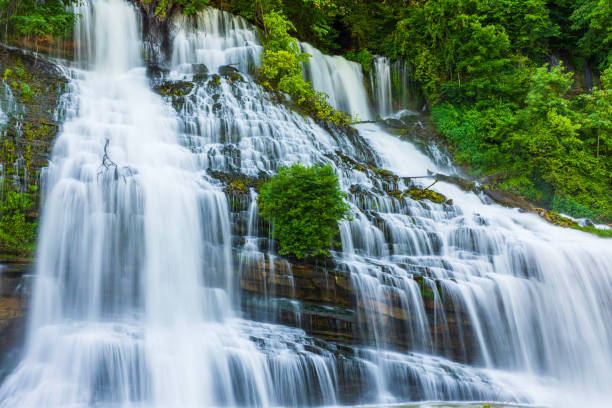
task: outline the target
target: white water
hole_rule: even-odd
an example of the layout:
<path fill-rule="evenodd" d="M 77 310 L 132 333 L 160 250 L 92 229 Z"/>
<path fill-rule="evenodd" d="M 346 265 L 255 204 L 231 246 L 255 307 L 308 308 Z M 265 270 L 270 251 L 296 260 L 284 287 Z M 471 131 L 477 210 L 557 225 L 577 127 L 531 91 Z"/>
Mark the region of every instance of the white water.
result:
<path fill-rule="evenodd" d="M 393 113 L 392 98 L 391 75 L 391 67 L 389 59 L 387 57 L 375 56 L 372 62 L 372 72 L 370 77 L 371 87 L 375 92 L 375 104 L 377 108 L 378 116 L 385 118 L 389 116 Z"/>
<path fill-rule="evenodd" d="M 255 66 L 260 65 L 260 55 L 263 49 L 259 42 L 258 35 L 255 29 L 242 18 L 233 16 L 211 8 L 205 12 L 198 14 L 194 25 L 190 24 L 190 18 L 185 16 L 176 16 L 176 24 L 181 28 L 174 37 L 172 50 L 172 63 L 177 68 L 183 64 L 204 63 L 210 72 L 217 72 L 220 66 L 232 65 L 244 72 L 248 72 Z"/>
<path fill-rule="evenodd" d="M 331 105 L 337 109 L 357 116 L 359 120 L 372 120 L 373 116 L 364 85 L 365 81 L 361 67 L 358 63 L 347 60 L 339 56 L 324 55 L 318 50 L 307 43 L 300 43 L 302 51 L 312 56 L 305 68 L 305 76 L 307 80 L 311 81 L 314 89 L 327 94 Z"/>
<path fill-rule="evenodd" d="M 178 106 L 152 92 L 139 58 L 141 45 L 136 11 L 121 0 L 99 0 L 80 9 L 84 17 L 78 31 L 81 64 L 89 70 L 72 70 L 72 92 L 66 97 L 67 118 L 53 151 L 41 232 L 29 334 L 22 362 L 0 387 L 0 407 L 119 406 L 166 407 L 334 405 L 341 403 L 394 403 L 411 400 L 516 400 L 555 406 L 609 406 L 612 359 L 612 255 L 609 241 L 548 225 L 535 216 L 487 204 L 452 185 L 438 183 L 433 187 L 454 200 L 453 207 L 386 196 L 380 179 L 342 164 L 334 153 L 339 150 L 361 162 L 370 159 L 402 176 L 417 176 L 440 169 L 429 157 L 372 124 L 358 127 L 375 154 L 356 140 L 330 133 L 272 101 L 246 77 L 246 81 L 199 81 Z M 228 199 L 206 169 L 254 176 L 294 162 L 333 164 L 345 189 L 360 185 L 366 194 L 349 194 L 356 218 L 341 225 L 344 252 L 334 255 L 340 269 L 347 271 L 360 301 L 371 305 L 362 322 L 366 345 L 345 353 L 295 328 L 240 319 L 236 274 L 253 262 L 275 258 L 257 228 L 255 194 L 249 197 L 247 230 L 244 242 L 233 243 Z M 210 9 L 198 16 L 196 28 L 179 18 L 170 77 L 190 80 L 202 62 L 213 72 L 231 62 L 246 74 L 260 48 L 245 21 Z M 354 103 L 352 112 L 370 112 L 362 81 L 349 61 L 319 55 L 310 63 L 312 71 L 328 72 L 311 78 L 339 78 L 329 84 L 338 103 Z M 390 350 L 384 315 L 376 305 L 399 307 L 413 317 L 402 328 L 410 334 L 412 353 Z M 449 325 L 457 317 L 443 307 L 445 301 L 464 311 L 475 337 L 449 338 Z M 433 332 L 415 277 L 421 277 L 434 294 L 436 325 L 446 330 Z M 475 354 L 473 366 L 451 361 L 450 340 L 459 340 L 463 354 Z M 290 264 L 271 272 L 293 280 Z M 435 356 L 437 343 L 445 345 L 441 356 Z"/>

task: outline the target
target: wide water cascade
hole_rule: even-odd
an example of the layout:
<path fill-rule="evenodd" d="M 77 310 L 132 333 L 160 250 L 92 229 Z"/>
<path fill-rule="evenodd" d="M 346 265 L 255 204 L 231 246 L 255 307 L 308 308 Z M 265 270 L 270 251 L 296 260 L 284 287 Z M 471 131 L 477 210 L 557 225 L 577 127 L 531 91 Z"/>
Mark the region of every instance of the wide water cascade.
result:
<path fill-rule="evenodd" d="M 21 362 L 0 386 L 0 407 L 86 407 L 324 406 L 395 403 L 424 400 L 500 401 L 557 406 L 610 406 L 612 369 L 612 254 L 610 242 L 583 233 L 554 227 L 532 215 L 486 203 L 485 199 L 441 181 L 432 187 L 454 201 L 436 204 L 396 194 L 418 184 L 406 178 L 448 170 L 443 155 L 425 153 L 374 124 L 362 124 L 355 133 L 326 129 L 281 105 L 249 78 L 262 50 L 254 29 L 242 19 L 210 8 L 193 19 L 176 18 L 169 71 L 148 72 L 141 60 L 139 13 L 124 0 L 95 0 L 81 6 L 77 40 L 77 67 L 65 68 L 72 81 L 63 105 L 65 121 L 50 162 L 28 335 Z M 334 165 L 351 202 L 355 218 L 340 225 L 342 245 L 317 279 L 320 305 L 304 296 L 304 268 L 279 258 L 258 215 L 255 188 L 228 189 L 228 177 L 248 184 L 294 162 Z M 332 103 L 365 119 L 391 114 L 389 60 L 376 59 L 372 87 L 380 103 L 369 103 L 360 67 L 339 57 L 327 57 L 305 43 L 301 48 L 313 56 L 305 74 L 319 90 L 329 93 Z M 329 316 L 338 331 L 320 339 L 313 316 Z M 350 293 L 347 304 L 336 304 L 324 298 L 341 287 Z M 351 339 L 334 336 L 349 326 L 354 328 Z M 419 179 L 424 187 L 435 180 Z"/>

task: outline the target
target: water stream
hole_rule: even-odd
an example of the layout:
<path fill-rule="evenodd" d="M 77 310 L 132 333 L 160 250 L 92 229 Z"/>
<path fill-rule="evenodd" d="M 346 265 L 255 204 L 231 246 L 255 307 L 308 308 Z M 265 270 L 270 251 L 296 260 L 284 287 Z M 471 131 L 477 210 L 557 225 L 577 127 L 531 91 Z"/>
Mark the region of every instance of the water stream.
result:
<path fill-rule="evenodd" d="M 359 125 L 356 136 L 329 131 L 278 103 L 249 79 L 262 49 L 254 29 L 242 19 L 209 8 L 194 20 L 179 17 L 175 22 L 170 70 L 151 80 L 141 59 L 140 14 L 124 0 L 95 0 L 80 6 L 76 66 L 66 68 L 71 88 L 63 102 L 65 120 L 50 161 L 27 340 L 21 362 L 0 386 L 0 407 L 86 407 L 334 406 L 348 404 L 395 404 L 410 401 L 491 401 L 562 406 L 609 406 L 612 372 L 612 254 L 610 242 L 581 232 L 556 228 L 532 215 L 490 204 L 483 198 L 441 181 L 432 188 L 452 199 L 453 203 L 435 204 L 389 195 L 387 182 L 372 171 L 351 166 L 339 158 L 338 151 L 358 162 L 371 161 L 403 178 L 446 169 L 440 162 L 374 124 Z M 285 279 L 294 292 L 298 290 L 291 264 L 280 261 L 258 221 L 254 189 L 237 204 L 214 175 L 221 172 L 254 178 L 295 162 L 334 165 L 353 208 L 354 220 L 340 224 L 343 251 L 334 252 L 334 269 L 348 276 L 359 311 L 356 323 L 362 330 L 358 343 L 349 345 L 310 336 L 301 328 L 303 305 L 291 296 L 296 328 L 278 323 L 280 294 L 266 293 L 268 316 L 260 319 L 245 309 L 239 280 L 252 266 L 270 263 L 268 279 Z M 313 56 L 305 74 L 317 89 L 327 92 L 333 105 L 366 119 L 392 114 L 390 61 L 377 57 L 371 84 L 377 101 L 369 102 L 361 67 L 340 57 L 325 56 L 306 43 L 301 48 Z M 400 332 L 410 340 L 403 351 L 392 344 L 388 323 L 389 309 L 406 316 Z M 159 89 L 169 83 L 180 86 L 182 96 L 162 96 L 151 88 Z M 244 233 L 236 234 L 236 216 L 246 219 Z M 230 66 L 239 71 L 239 76 L 215 75 Z M 409 182 L 399 178 L 396 187 L 407 190 Z"/>

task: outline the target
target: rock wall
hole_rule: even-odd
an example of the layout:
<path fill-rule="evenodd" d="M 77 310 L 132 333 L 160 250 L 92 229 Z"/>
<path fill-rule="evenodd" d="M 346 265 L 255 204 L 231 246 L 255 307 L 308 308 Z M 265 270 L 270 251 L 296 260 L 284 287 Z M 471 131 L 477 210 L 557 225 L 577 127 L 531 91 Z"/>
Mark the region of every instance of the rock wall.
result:
<path fill-rule="evenodd" d="M 26 194 L 33 203 L 32 207 L 24 209 L 27 222 L 35 225 L 38 219 L 41 196 L 41 171 L 47 164 L 50 151 L 60 125 L 60 120 L 57 109 L 68 81 L 57 67 L 41 58 L 36 58 L 25 52 L 0 45 L 0 105 L 3 119 L 0 123 L 0 201 L 3 210 L 7 191 L 13 191 Z M 25 314 L 28 301 L 25 276 L 31 267 L 33 251 L 25 252 L 8 245 L 0 236 L 0 362 L 8 357 L 15 347 L 22 344 L 25 327 Z"/>

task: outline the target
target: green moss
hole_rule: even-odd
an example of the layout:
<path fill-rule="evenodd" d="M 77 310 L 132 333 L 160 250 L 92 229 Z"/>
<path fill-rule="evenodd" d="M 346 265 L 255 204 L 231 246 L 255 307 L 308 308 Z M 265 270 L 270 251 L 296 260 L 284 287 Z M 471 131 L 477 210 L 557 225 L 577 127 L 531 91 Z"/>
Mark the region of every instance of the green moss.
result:
<path fill-rule="evenodd" d="M 164 83 L 160 86 L 156 87 L 155 90 L 158 94 L 165 96 L 170 96 L 176 98 L 183 97 L 187 95 L 193 90 L 194 84 L 190 82 L 182 81 L 169 81 Z"/>
<path fill-rule="evenodd" d="M 258 191 L 261 187 L 269 178 L 265 173 L 262 173 L 258 176 L 249 176 L 239 173 L 226 173 L 218 171 L 208 170 L 208 175 L 226 185 L 225 190 L 228 193 L 247 193 L 251 189 Z"/>
<path fill-rule="evenodd" d="M 4 250 L 22 256 L 27 256 L 33 253 L 35 245 L 37 222 L 27 215 L 35 208 L 34 194 L 30 194 L 8 190 L 1 204 L 0 229 L 0 241 Z"/>
<path fill-rule="evenodd" d="M 571 226 L 571 228 L 579 230 L 593 234 L 603 238 L 612 238 L 612 229 L 605 230 L 601 229 L 598 229 L 592 226 Z"/>
<path fill-rule="evenodd" d="M 388 196 L 389 195 L 397 199 L 401 199 L 403 198 L 403 194 L 402 191 L 398 190 L 392 190 L 388 192 Z"/>
<path fill-rule="evenodd" d="M 395 175 L 391 172 L 391 171 L 383 169 L 378 169 L 378 167 L 375 171 L 380 175 L 384 177 L 391 177 Z"/>
<path fill-rule="evenodd" d="M 608 230 L 598 229 L 593 226 L 581 226 L 575 221 L 566 217 L 561 216 L 560 214 L 552 210 L 537 208 L 536 211 L 540 216 L 549 222 L 555 225 L 566 228 L 570 228 L 590 233 L 601 237 L 608 238 L 612 238 L 612 230 Z"/>
<path fill-rule="evenodd" d="M 422 296 L 426 298 L 434 299 L 435 297 L 434 293 L 432 290 L 424 288 L 421 288 L 420 291 Z"/>
<path fill-rule="evenodd" d="M 427 189 L 423 189 L 413 188 L 406 192 L 404 196 L 408 195 L 414 200 L 420 201 L 426 199 L 438 204 L 442 204 L 447 200 L 445 196 L 432 190 Z"/>
<path fill-rule="evenodd" d="M 246 193 L 248 192 L 248 188 L 242 180 L 233 180 L 229 185 L 226 190 L 226 192 L 231 193 Z"/>

